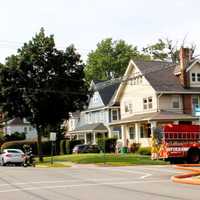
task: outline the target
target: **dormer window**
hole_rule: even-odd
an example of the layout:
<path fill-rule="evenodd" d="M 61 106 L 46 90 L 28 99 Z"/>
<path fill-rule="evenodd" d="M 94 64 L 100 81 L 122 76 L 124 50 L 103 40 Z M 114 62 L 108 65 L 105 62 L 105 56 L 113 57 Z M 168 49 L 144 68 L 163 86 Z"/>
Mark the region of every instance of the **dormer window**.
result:
<path fill-rule="evenodd" d="M 197 73 L 197 81 L 200 82 L 200 73 Z"/>
<path fill-rule="evenodd" d="M 195 82 L 196 80 L 196 74 L 194 73 L 192 73 L 192 81 Z"/>
<path fill-rule="evenodd" d="M 192 82 L 200 82 L 200 73 L 192 73 L 191 76 Z"/>

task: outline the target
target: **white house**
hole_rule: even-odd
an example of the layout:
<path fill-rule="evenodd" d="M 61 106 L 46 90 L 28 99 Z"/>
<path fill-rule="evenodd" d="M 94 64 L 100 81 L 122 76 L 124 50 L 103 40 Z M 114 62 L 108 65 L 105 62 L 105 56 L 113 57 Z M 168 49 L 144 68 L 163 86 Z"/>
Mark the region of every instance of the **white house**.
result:
<path fill-rule="evenodd" d="M 112 133 L 111 134 L 109 127 L 109 123 L 113 122 L 120 119 L 119 105 L 114 105 L 110 106 L 110 102 L 118 87 L 120 83 L 112 83 L 105 81 L 91 81 L 91 88 L 95 91 L 90 99 L 89 104 L 87 109 L 79 113 L 79 117 L 76 113 L 72 113 L 71 117 L 68 122 L 69 128 L 68 127 L 69 132 L 66 134 L 70 134 L 78 139 L 83 139 L 87 143 L 91 143 L 95 144 L 97 139 L 103 137 L 111 137 Z M 121 137 L 120 132 L 122 131 L 117 128 L 113 133 L 117 133 L 116 137 Z M 120 129 L 120 125 L 119 128 Z"/>
<path fill-rule="evenodd" d="M 36 129 L 25 119 L 15 118 L 6 122 L 4 122 L 3 131 L 5 134 L 10 135 L 11 135 L 16 132 L 23 133 L 25 133 L 26 139 L 26 140 L 30 140 L 37 139 L 37 133 Z"/>
<path fill-rule="evenodd" d="M 111 129 L 121 125 L 122 135 L 121 141 L 125 147 L 130 143 L 139 143 L 143 146 L 149 146 L 151 141 L 151 134 L 154 128 L 170 123 L 177 124 L 198 124 L 198 119 L 194 114 L 195 107 L 200 107 L 200 60 L 191 58 L 190 49 L 186 48 L 180 48 L 180 63 L 175 63 L 160 61 L 133 61 L 131 60 L 124 75 L 125 80 L 120 85 L 113 100 L 113 103 L 120 102 L 120 111 L 121 119 L 110 124 Z"/>

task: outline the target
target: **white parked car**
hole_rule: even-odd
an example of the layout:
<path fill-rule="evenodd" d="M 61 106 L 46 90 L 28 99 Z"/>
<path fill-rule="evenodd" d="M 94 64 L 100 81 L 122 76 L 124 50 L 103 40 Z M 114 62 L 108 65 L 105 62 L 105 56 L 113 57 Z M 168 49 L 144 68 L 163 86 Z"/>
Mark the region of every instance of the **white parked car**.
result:
<path fill-rule="evenodd" d="M 3 164 L 3 166 L 11 163 L 21 165 L 23 165 L 25 160 L 25 156 L 22 150 L 18 149 L 4 149 L 0 155 L 0 162 L 2 166 Z"/>

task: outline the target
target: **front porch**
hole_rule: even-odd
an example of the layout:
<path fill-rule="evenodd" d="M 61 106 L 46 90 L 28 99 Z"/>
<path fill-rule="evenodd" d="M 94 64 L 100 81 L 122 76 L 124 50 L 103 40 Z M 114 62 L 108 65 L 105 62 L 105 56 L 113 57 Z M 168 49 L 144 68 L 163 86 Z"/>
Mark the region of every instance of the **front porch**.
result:
<path fill-rule="evenodd" d="M 121 127 L 121 137 L 122 138 L 118 137 L 118 141 L 122 146 L 127 147 L 131 144 L 135 143 L 139 143 L 143 147 L 147 147 L 151 146 L 151 138 L 154 128 L 161 127 L 166 124 L 171 124 L 169 123 L 176 124 L 193 124 L 197 123 L 198 118 L 190 115 L 174 113 L 170 112 L 155 112 L 153 113 L 140 114 L 124 119 L 123 119 L 115 123 L 110 124 L 111 134 L 112 136 L 113 134 L 113 129 L 114 131 L 116 127 Z"/>
<path fill-rule="evenodd" d="M 83 140 L 84 142 L 84 144 L 97 144 L 97 140 L 101 138 L 107 138 L 108 136 L 108 130 L 106 126 L 103 125 L 105 124 L 100 123 L 97 123 L 93 124 L 87 124 L 83 126 L 79 127 L 73 131 L 69 132 L 70 136 L 71 134 L 71 139 Z"/>

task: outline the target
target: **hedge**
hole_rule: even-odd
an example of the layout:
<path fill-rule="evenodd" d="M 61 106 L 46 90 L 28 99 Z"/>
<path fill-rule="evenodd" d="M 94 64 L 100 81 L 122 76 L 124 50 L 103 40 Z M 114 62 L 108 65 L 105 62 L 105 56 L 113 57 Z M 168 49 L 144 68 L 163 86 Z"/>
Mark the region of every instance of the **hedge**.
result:
<path fill-rule="evenodd" d="M 32 149 L 33 154 L 38 155 L 37 141 L 30 141 L 24 140 L 22 141 L 12 141 L 4 143 L 1 147 L 1 151 L 2 150 L 6 148 L 13 148 L 22 149 L 20 150 L 24 151 L 24 145 L 30 145 L 30 146 Z M 42 149 L 43 155 L 48 156 L 46 155 L 51 155 L 51 142 L 49 141 L 44 141 L 46 142 L 42 142 Z"/>
<path fill-rule="evenodd" d="M 151 155 L 151 147 L 140 147 L 138 151 L 136 152 L 142 155 Z"/>
<path fill-rule="evenodd" d="M 61 140 L 60 143 L 56 142 L 55 145 L 54 151 L 54 155 L 65 154 L 71 154 L 73 149 L 75 145 L 80 144 L 84 143 L 83 142 L 82 140 L 71 140 L 73 141 L 65 140 Z M 30 141 L 24 140 L 22 141 L 16 141 L 4 142 L 6 143 L 2 144 L 1 149 L 2 150 L 6 148 L 14 148 L 21 149 L 22 151 L 24 150 L 23 146 L 26 145 L 30 145 L 31 149 L 32 147 L 33 154 L 38 155 L 37 141 Z M 42 142 L 42 148 L 43 154 L 44 156 L 51 155 L 51 141 L 44 141 L 46 142 Z"/>

